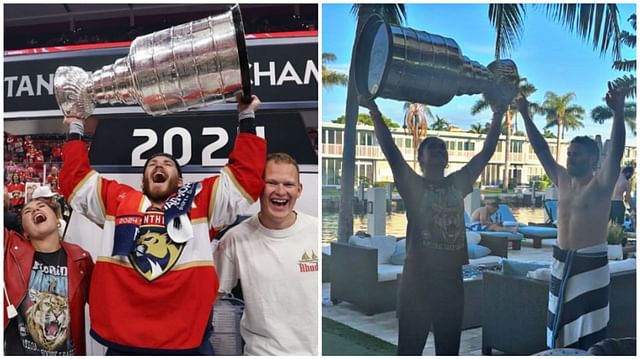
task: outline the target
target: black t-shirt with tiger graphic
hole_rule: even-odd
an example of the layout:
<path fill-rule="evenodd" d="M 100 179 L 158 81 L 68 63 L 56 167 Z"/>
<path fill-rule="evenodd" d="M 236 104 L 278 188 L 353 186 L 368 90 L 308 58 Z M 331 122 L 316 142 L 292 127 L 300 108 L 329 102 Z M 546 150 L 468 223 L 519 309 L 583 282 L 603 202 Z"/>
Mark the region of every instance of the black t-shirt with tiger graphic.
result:
<path fill-rule="evenodd" d="M 50 253 L 36 252 L 30 276 L 28 293 L 17 308 L 18 316 L 12 319 L 10 324 L 5 333 L 5 353 L 9 355 L 74 355 L 69 328 L 70 323 L 68 299 L 68 271 L 65 250 L 61 248 L 57 251 Z"/>
<path fill-rule="evenodd" d="M 402 197 L 405 201 L 408 221 L 407 230 L 407 254 L 406 265 L 417 265 L 438 271 L 459 271 L 461 266 L 468 263 L 466 236 L 464 220 L 464 197 L 472 191 L 471 183 L 466 172 L 462 170 L 453 173 L 441 180 L 430 180 L 418 175 L 414 172 L 408 172 L 406 178 L 395 178 L 395 182 Z"/>

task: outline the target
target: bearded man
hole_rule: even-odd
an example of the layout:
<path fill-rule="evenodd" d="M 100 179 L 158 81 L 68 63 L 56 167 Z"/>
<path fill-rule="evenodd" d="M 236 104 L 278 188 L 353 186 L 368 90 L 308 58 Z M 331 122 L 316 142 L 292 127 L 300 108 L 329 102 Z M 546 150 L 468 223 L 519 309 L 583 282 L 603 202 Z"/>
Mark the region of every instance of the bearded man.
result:
<path fill-rule="evenodd" d="M 65 123 L 69 125 L 69 139 L 63 149 L 64 162 L 60 174 L 61 190 L 73 209 L 103 228 L 99 252 L 90 291 L 91 336 L 108 348 L 107 355 L 157 354 L 167 355 L 213 354 L 209 341 L 212 310 L 219 283 L 211 251 L 210 239 L 218 231 L 235 221 L 237 214 L 243 212 L 258 199 L 263 187 L 262 177 L 266 152 L 266 142 L 256 135 L 254 113 L 261 103 L 255 95 L 250 103 L 238 103 L 239 131 L 228 163 L 220 174 L 192 183 L 184 183 L 179 163 L 171 154 L 163 153 L 152 155 L 143 166 L 142 192 L 101 176 L 90 167 L 87 147 L 81 139 L 84 127 L 81 119 L 65 118 Z"/>
<path fill-rule="evenodd" d="M 585 349 L 606 337 L 606 329 L 609 319 L 608 290 L 610 281 L 607 256 L 606 237 L 612 194 L 619 174 L 625 143 L 624 112 L 624 94 L 610 85 L 606 98 L 607 105 L 613 110 L 614 118 L 611 133 L 611 149 L 603 161 L 600 169 L 596 171 L 600 151 L 595 141 L 587 136 L 573 138 L 567 151 L 567 168 L 560 166 L 553 157 L 546 141 L 537 129 L 530 116 L 528 102 L 523 98 L 517 99 L 518 108 L 523 117 L 530 142 L 546 173 L 556 186 L 558 195 L 558 233 L 557 244 L 554 248 L 549 297 L 547 333 L 547 344 L 548 348 L 571 347 Z"/>

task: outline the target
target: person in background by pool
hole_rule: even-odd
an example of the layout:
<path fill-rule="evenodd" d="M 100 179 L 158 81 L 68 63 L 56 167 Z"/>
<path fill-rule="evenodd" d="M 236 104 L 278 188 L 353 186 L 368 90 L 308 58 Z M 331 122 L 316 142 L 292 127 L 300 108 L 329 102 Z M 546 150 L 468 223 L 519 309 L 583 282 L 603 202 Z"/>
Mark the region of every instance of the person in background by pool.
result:
<path fill-rule="evenodd" d="M 406 161 L 394 141 L 375 102 L 360 97 L 360 105 L 369 109 L 374 122 L 376 137 L 392 170 L 397 188 L 406 205 L 408 222 L 407 231 L 407 254 L 400 288 L 399 313 L 398 355 L 422 355 L 430 327 L 433 326 L 436 355 L 458 355 L 459 350 L 464 298 L 461 266 L 468 263 L 463 198 L 472 191 L 472 186 L 494 153 L 500 133 L 501 120 L 511 99 L 499 100 L 495 94 L 485 94 L 493 112 L 493 118 L 483 148 L 461 169 L 445 176 L 445 170 L 448 166 L 448 154 L 445 142 L 438 137 L 429 137 L 423 140 L 418 149 L 418 159 L 423 175 L 417 174 Z"/>
<path fill-rule="evenodd" d="M 622 225 L 624 222 L 625 213 L 626 209 L 626 204 L 630 206 L 631 192 L 631 179 L 634 173 L 634 168 L 631 166 L 627 166 L 622 169 L 615 185 L 611 200 L 611 208 L 609 216 L 609 220 Z"/>
<path fill-rule="evenodd" d="M 495 198 L 491 198 L 486 200 L 484 207 L 479 207 L 472 213 L 471 218 L 472 223 L 471 223 L 466 227 L 473 231 L 492 231 L 517 233 L 517 226 L 511 227 L 506 227 L 502 225 L 501 221 L 495 222 L 491 217 L 499 210 L 499 199 Z"/>
<path fill-rule="evenodd" d="M 522 115 L 530 142 L 546 173 L 558 188 L 558 230 L 557 245 L 553 250 L 547 331 L 547 344 L 549 348 L 570 347 L 585 349 L 605 338 L 609 317 L 608 289 L 610 281 L 607 254 L 606 237 L 612 193 L 618 177 L 625 144 L 624 103 L 624 92 L 610 86 L 606 97 L 606 103 L 613 110 L 614 118 L 610 138 L 610 149 L 596 173 L 599 156 L 599 151 L 596 141 L 586 136 L 573 138 L 567 151 L 567 168 L 560 166 L 553 157 L 546 141 L 534 124 L 529 113 L 529 104 L 523 96 L 516 100 L 519 111 Z"/>

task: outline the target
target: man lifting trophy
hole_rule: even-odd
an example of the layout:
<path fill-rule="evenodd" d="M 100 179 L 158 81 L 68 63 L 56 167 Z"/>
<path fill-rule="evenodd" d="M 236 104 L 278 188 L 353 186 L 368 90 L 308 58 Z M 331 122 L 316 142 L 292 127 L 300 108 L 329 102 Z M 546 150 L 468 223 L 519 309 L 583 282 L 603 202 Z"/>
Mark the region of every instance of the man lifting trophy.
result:
<path fill-rule="evenodd" d="M 131 45 L 129 55 L 95 72 L 88 72 L 76 67 L 59 67 L 54 78 L 55 95 L 69 129 L 68 139 L 63 148 L 64 161 L 60 175 L 61 190 L 76 214 L 80 214 L 102 228 L 91 284 L 89 299 L 92 337 L 108 348 L 107 355 L 214 355 L 210 343 L 213 306 L 220 282 L 214 264 L 210 241 L 217 233 L 234 222 L 238 214 L 245 213 L 262 192 L 266 150 L 266 141 L 256 135 L 255 114 L 261 101 L 250 93 L 249 70 L 241 16 L 237 5 L 228 12 L 136 38 Z M 171 153 L 159 153 L 149 156 L 144 164 L 141 191 L 102 176 L 91 168 L 87 146 L 82 140 L 85 119 L 90 116 L 96 104 L 139 104 L 148 114 L 159 115 L 182 111 L 230 100 L 238 98 L 239 129 L 228 163 L 218 174 L 190 183 L 184 181 L 180 164 Z"/>
<path fill-rule="evenodd" d="M 499 139 L 502 117 L 517 93 L 518 75 L 514 62 L 507 60 L 496 61 L 486 67 L 463 56 L 456 42 L 450 38 L 385 23 L 375 15 L 365 25 L 355 51 L 355 79 L 361 105 L 368 108 L 374 123 L 376 137 L 392 171 L 395 185 L 405 204 L 408 222 L 406 240 L 406 257 L 401 281 L 399 287 L 397 355 L 422 355 L 430 328 L 434 331 L 436 355 L 458 355 L 459 351 L 464 305 L 462 266 L 468 263 L 468 256 L 464 215 L 464 197 L 471 192 L 474 184 L 495 151 Z M 483 93 L 494 113 L 482 150 L 475 154 L 461 169 L 445 175 L 445 170 L 450 164 L 445 140 L 433 136 L 425 138 L 418 147 L 417 159 L 422 173 L 417 173 L 404 159 L 383 119 L 374 99 L 380 97 L 439 106 L 446 104 L 456 95 Z"/>

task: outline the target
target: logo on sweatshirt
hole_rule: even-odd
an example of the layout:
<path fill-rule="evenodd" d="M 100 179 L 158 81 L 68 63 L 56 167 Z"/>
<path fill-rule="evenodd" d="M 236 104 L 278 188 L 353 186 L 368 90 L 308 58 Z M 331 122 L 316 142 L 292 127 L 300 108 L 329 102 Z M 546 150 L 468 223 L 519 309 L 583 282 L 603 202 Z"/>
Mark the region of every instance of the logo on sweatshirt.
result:
<path fill-rule="evenodd" d="M 184 247 L 184 243 L 176 243 L 171 240 L 167 234 L 164 219 L 163 212 L 151 210 L 145 213 L 143 223 L 140 227 L 133 251 L 129 254 L 129 258 L 133 266 L 139 274 L 149 281 L 153 281 L 169 271 L 176 263 L 182 252 Z"/>
<path fill-rule="evenodd" d="M 305 250 L 301 258 L 298 262 L 300 272 L 318 272 L 318 257 L 312 249 L 310 256 Z"/>

